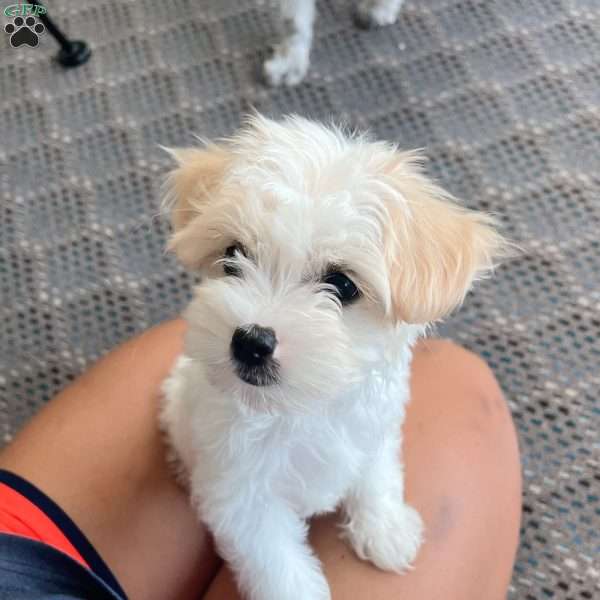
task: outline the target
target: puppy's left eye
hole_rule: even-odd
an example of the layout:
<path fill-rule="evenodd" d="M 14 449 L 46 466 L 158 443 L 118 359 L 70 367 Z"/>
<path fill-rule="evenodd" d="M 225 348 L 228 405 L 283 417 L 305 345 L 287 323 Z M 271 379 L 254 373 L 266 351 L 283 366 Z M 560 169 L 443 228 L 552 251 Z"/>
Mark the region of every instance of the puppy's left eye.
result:
<path fill-rule="evenodd" d="M 348 276 L 343 273 L 338 271 L 327 273 L 322 280 L 322 282 L 335 288 L 335 294 L 343 305 L 353 302 L 359 298 L 360 293 L 356 285 Z"/>
<path fill-rule="evenodd" d="M 225 261 L 223 265 L 224 273 L 229 276 L 241 277 L 242 272 L 236 260 L 238 253 L 246 257 L 246 253 L 244 248 L 241 244 L 237 242 L 227 248 L 224 255 Z"/>

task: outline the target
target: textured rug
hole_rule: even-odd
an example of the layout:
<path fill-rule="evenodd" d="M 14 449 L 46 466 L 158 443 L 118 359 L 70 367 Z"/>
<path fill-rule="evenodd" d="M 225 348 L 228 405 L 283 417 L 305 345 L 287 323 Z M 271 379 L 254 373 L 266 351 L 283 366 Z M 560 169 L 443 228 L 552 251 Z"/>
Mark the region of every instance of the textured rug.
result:
<path fill-rule="evenodd" d="M 131 335 L 177 313 L 190 295 L 193 279 L 162 251 L 169 226 L 157 216 L 159 181 L 169 162 L 158 146 L 190 144 L 193 132 L 207 138 L 232 132 L 250 106 L 271 115 L 292 112 L 351 123 L 407 147 L 426 147 L 432 174 L 469 205 L 496 212 L 508 233 L 526 249 L 523 256 L 498 270 L 497 277 L 478 286 L 463 308 L 441 330 L 487 358 L 506 392 L 520 434 L 525 480 L 522 540 L 511 589 L 513 598 L 600 598 L 600 22 L 600 0 L 408 0 L 397 25 L 368 33 L 353 28 L 350 1 L 331 0 L 320 2 L 312 67 L 305 83 L 294 89 L 265 89 L 257 80 L 257 70 L 275 36 L 275 17 L 269 3 L 254 1 L 48 1 L 51 15 L 73 35 L 90 41 L 94 54 L 87 66 L 66 72 L 52 62 L 55 46 L 46 32 L 37 48 L 11 48 L 8 35 L 0 31 L 0 434 L 6 442 L 25 419 L 99 356 Z"/>

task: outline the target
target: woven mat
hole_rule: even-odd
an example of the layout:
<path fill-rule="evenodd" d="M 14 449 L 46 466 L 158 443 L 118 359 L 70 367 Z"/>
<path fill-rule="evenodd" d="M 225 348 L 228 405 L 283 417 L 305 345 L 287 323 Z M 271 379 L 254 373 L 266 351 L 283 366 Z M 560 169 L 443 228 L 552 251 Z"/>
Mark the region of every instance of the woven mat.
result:
<path fill-rule="evenodd" d="M 522 541 L 511 589 L 513 598 L 599 598 L 600 590 L 600 0 L 408 0 L 397 25 L 368 33 L 352 27 L 350 1 L 321 1 L 311 70 L 305 83 L 294 89 L 266 89 L 257 82 L 257 70 L 275 36 L 276 20 L 270 3 L 254 1 L 48 1 L 51 15 L 71 33 L 92 43 L 93 59 L 83 68 L 64 72 L 51 61 L 56 47 L 46 32 L 37 48 L 10 48 L 7 35 L 0 31 L 0 248 L 0 434 L 6 442 L 23 421 L 95 359 L 127 337 L 177 313 L 189 296 L 193 280 L 162 250 L 169 227 L 158 215 L 158 183 L 169 162 L 157 146 L 189 144 L 194 133 L 209 137 L 231 133 L 251 105 L 272 116 L 288 112 L 347 121 L 407 147 L 426 147 L 432 174 L 469 205 L 497 212 L 508 234 L 524 246 L 526 255 L 500 269 L 496 278 L 479 286 L 461 311 L 441 330 L 486 357 L 504 388 L 519 429 L 525 477 Z"/>

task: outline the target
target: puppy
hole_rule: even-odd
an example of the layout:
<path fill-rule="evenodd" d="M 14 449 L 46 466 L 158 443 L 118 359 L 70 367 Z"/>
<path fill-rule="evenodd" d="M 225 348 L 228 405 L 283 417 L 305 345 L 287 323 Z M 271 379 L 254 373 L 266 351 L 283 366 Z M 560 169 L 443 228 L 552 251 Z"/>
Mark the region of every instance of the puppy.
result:
<path fill-rule="evenodd" d="M 274 86 L 282 84 L 292 86 L 300 83 L 306 74 L 309 66 L 309 59 L 312 43 L 315 14 L 315 0 L 279 0 L 282 32 L 280 41 L 276 46 L 272 57 L 264 63 L 264 75 L 267 83 Z M 391 24 L 395 22 L 404 0 L 360 0 L 356 6 L 355 21 L 361 27 L 366 28 Z"/>
<path fill-rule="evenodd" d="M 411 348 L 427 327 L 461 303 L 473 280 L 486 274 L 508 247 L 488 216 L 459 207 L 452 198 L 423 175 L 419 154 L 398 151 L 394 146 L 295 117 L 277 123 L 255 115 L 238 135 L 219 145 L 171 151 L 179 164 L 169 177 L 167 199 L 172 208 L 173 236 L 169 244 L 186 266 L 200 272 L 203 278 L 186 313 L 188 327 L 184 351 L 165 384 L 161 423 L 178 460 L 198 514 L 214 536 L 219 553 L 229 563 L 245 596 L 252 600 L 326 600 L 331 596 L 319 562 L 307 544 L 307 521 L 311 516 L 342 509 L 342 533 L 357 555 L 384 570 L 401 572 L 411 565 L 423 538 L 423 525 L 418 513 L 404 501 L 403 465 L 400 458 L 401 428 L 409 395 Z"/>

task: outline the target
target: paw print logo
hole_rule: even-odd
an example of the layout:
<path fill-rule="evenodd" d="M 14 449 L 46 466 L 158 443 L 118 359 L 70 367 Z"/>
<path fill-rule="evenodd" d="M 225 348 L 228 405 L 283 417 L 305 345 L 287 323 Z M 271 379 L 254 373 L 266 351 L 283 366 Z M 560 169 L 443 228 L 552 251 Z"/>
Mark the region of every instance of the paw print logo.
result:
<path fill-rule="evenodd" d="M 27 45 L 31 47 L 37 47 L 39 40 L 39 36 L 45 31 L 44 24 L 36 22 L 36 19 L 32 16 L 28 16 L 25 20 L 20 16 L 13 18 L 13 22 L 5 25 L 4 30 L 10 37 L 10 43 L 12 47 L 16 48 L 22 45 Z"/>

